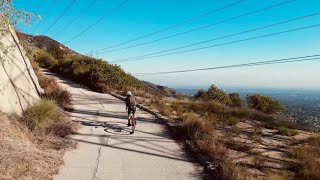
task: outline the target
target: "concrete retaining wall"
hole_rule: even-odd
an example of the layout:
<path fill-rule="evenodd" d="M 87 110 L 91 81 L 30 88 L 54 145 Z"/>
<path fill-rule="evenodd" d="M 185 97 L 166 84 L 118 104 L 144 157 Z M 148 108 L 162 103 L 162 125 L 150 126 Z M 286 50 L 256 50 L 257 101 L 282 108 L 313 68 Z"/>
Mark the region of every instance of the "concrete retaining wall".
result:
<path fill-rule="evenodd" d="M 39 86 L 38 80 L 32 68 L 29 60 L 26 56 L 24 49 L 19 45 L 19 41 L 14 30 L 10 26 L 0 25 L 0 91 L 0 111 L 7 113 L 12 113 L 20 115 L 28 106 L 32 104 L 39 99 L 40 94 L 43 90 Z"/>

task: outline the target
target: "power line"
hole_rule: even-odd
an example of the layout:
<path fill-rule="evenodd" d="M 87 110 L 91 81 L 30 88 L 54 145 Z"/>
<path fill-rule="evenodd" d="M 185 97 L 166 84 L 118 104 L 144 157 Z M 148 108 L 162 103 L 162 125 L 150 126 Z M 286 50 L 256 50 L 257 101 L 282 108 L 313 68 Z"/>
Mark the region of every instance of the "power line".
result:
<path fill-rule="evenodd" d="M 220 21 L 202 26 L 189 30 L 171 35 L 153 40 L 130 46 L 114 50 L 108 51 L 110 52 L 122 50 L 140 46 L 153 43 L 164 40 L 168 39 L 182 35 L 197 31 L 205 29 L 222 24 L 228 22 L 245 17 L 251 15 L 261 12 L 278 7 L 292 2 L 297 0 L 289 0 L 277 4 L 265 7 L 261 9 L 256 10 L 242 14 L 238 15 L 234 17 L 230 18 Z M 106 52 L 100 52 L 100 54 L 104 53 Z"/>
<path fill-rule="evenodd" d="M 71 0 L 71 1 L 59 16 L 56 20 L 55 18 L 55 21 L 45 30 L 43 34 L 45 34 L 49 32 L 53 26 L 55 26 L 59 21 L 68 11 L 74 4 L 76 1 L 77 0 Z"/>
<path fill-rule="evenodd" d="M 47 10 L 44 12 L 48 12 L 48 9 L 52 7 L 57 1 L 58 0 L 51 0 L 51 4 L 50 2 L 49 4 L 45 9 Z M 35 26 L 34 30 L 32 34 L 35 34 L 41 23 L 41 21 Z"/>
<path fill-rule="evenodd" d="M 225 6 L 214 9 L 196 16 L 190 18 L 186 20 L 182 21 L 170 26 L 164 28 L 150 33 L 133 39 L 127 41 L 111 46 L 97 50 L 98 52 L 101 51 L 116 47 L 132 42 L 148 37 L 152 36 L 171 29 L 181 25 L 186 24 L 192 22 L 196 20 L 217 12 L 221 11 L 234 6 L 238 4 L 242 3 L 247 0 L 241 0 L 225 5 Z"/>
<path fill-rule="evenodd" d="M 85 7 L 85 8 L 80 14 L 80 15 L 79 15 L 74 18 L 62 28 L 61 27 L 61 31 L 66 30 L 75 22 L 81 17 L 81 15 L 86 14 L 96 2 L 98 0 L 94 0 L 92 1 L 91 1 L 89 5 Z M 54 39 L 58 34 L 58 32 L 56 32 L 53 36 Z"/>
<path fill-rule="evenodd" d="M 64 43 L 65 45 L 69 43 L 83 34 L 89 30 L 93 27 L 100 23 L 105 18 L 109 15 L 113 15 L 111 14 L 113 13 L 118 9 L 119 9 L 126 4 L 129 0 L 124 0 L 124 1 L 114 8 L 110 12 L 103 16 L 95 22 L 86 28 L 78 34 L 70 39 Z"/>
<path fill-rule="evenodd" d="M 264 38 L 288 33 L 293 32 L 299 31 L 307 29 L 316 28 L 320 26 L 320 24 L 316 24 L 314 25 L 306 26 L 302 27 L 279 32 L 257 36 L 249 38 L 242 39 L 240 40 L 232 41 L 224 43 L 217 44 L 208 46 L 202 47 L 186 50 L 175 52 L 164 54 L 152 56 L 150 56 L 144 57 L 147 55 L 143 56 L 139 56 L 137 57 L 120 60 L 114 61 L 109 62 L 111 63 L 118 62 L 135 61 L 152 58 L 159 57 L 167 56 L 177 54 L 189 52 L 206 49 L 216 47 L 232 44 L 248 41 L 254 40 L 256 39 L 260 39 Z"/>
<path fill-rule="evenodd" d="M 237 64 L 231 65 L 221 66 L 205 68 L 193 69 L 182 70 L 174 71 L 157 72 L 153 73 L 143 73 L 135 74 L 133 75 L 140 76 L 159 75 L 168 74 L 183 73 L 187 72 L 202 71 L 213 70 L 230 68 L 243 67 L 251 66 L 266 65 L 276 64 L 285 63 L 300 62 L 307 61 L 311 61 L 320 60 L 320 55 L 308 55 L 310 56 L 305 56 L 289 58 L 272 60 L 266 61 L 262 61 L 250 63 Z"/>
<path fill-rule="evenodd" d="M 137 58 L 141 58 L 153 55 L 159 54 L 176 50 L 194 46 L 210 42 L 236 36 L 244 34 L 249 33 L 260 30 L 272 27 L 289 23 L 297 21 L 304 19 L 309 18 L 320 15 L 320 12 L 316 12 L 316 13 L 309 14 L 307 15 L 301 16 L 287 20 L 259 27 L 243 31 L 236 33 L 231 34 L 207 40 L 194 43 L 191 44 L 178 47 L 156 52 L 141 56 L 135 57 Z M 134 58 L 133 58 L 131 59 L 136 59 Z M 127 60 L 129 60 L 128 58 Z"/>

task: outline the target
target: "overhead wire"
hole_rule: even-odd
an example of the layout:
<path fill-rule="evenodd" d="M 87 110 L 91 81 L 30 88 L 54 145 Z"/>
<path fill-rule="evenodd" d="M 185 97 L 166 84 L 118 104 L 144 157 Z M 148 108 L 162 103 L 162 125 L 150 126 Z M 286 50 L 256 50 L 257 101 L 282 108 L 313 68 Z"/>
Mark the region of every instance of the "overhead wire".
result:
<path fill-rule="evenodd" d="M 244 2 L 248 0 L 239 0 L 237 1 L 223 6 L 206 12 L 199 15 L 194 16 L 188 19 L 177 23 L 161 29 L 135 38 L 121 43 L 104 48 L 95 51 L 97 52 L 105 50 L 116 47 L 127 44 L 131 42 L 137 41 L 145 38 L 148 37 L 161 33 L 184 24 L 190 23 L 196 20 L 207 16 L 221 11 L 232 7 Z"/>
<path fill-rule="evenodd" d="M 254 66 L 267 65 L 285 63 L 299 62 L 308 61 L 313 61 L 320 60 L 320 55 L 316 54 L 318 55 L 312 55 L 296 57 L 280 59 L 265 61 L 261 61 L 249 63 L 236 64 L 223 66 L 210 67 L 206 68 L 189 69 L 183 70 L 169 71 L 150 73 L 140 73 L 134 74 L 132 75 L 139 76 L 145 76 L 156 75 L 171 74 L 182 73 L 198 71 L 202 71 L 213 70 L 230 68 L 245 67 L 250 66 Z"/>
<path fill-rule="evenodd" d="M 110 63 L 121 62 L 135 61 L 153 58 L 158 57 L 168 56 L 170 55 L 179 54 L 183 53 L 196 51 L 210 48 L 222 46 L 232 44 L 248 41 L 265 38 L 268 37 L 294 32 L 303 30 L 307 29 L 318 28 L 320 25 L 320 24 L 313 24 L 315 25 L 306 26 L 298 28 L 291 29 L 289 30 L 281 31 L 273 33 L 257 36 L 252 37 L 238 40 L 232 41 L 227 42 L 213 45 L 196 48 L 192 49 L 175 52 L 164 54 L 157 55 L 153 56 L 147 56 L 147 55 L 124 59 L 114 61 L 110 61 Z"/>
<path fill-rule="evenodd" d="M 59 32 L 67 30 L 70 26 L 78 20 L 80 19 L 81 15 L 86 14 L 92 7 L 97 1 L 98 0 L 92 0 L 89 4 L 89 5 L 85 7 L 81 13 L 77 16 L 75 17 L 62 28 L 61 27 L 61 31 Z M 60 31 L 58 31 L 51 37 L 55 38 L 59 33 L 58 32 Z"/>
<path fill-rule="evenodd" d="M 95 22 L 83 30 L 81 32 L 70 39 L 64 42 L 65 45 L 69 43 L 80 36 L 85 33 L 92 28 L 98 24 L 102 21 L 108 16 L 112 15 L 115 11 L 119 9 L 126 4 L 129 0 L 125 0 L 121 2 L 118 6 L 114 7 L 111 11 L 100 18 Z"/>
<path fill-rule="evenodd" d="M 62 12 L 53 22 L 43 33 L 44 34 L 48 33 L 61 19 L 69 10 L 70 9 L 71 9 L 74 4 L 75 4 L 76 0 L 71 0 L 70 2 Z"/>
<path fill-rule="evenodd" d="M 205 29 L 232 21 L 238 19 L 251 15 L 261 12 L 278 7 L 286 4 L 291 3 L 298 0 L 289 0 L 269 6 L 256 10 L 252 11 L 242 14 L 236 16 L 231 18 L 226 19 L 213 23 L 202 26 L 185 31 L 171 35 L 160 38 L 153 40 L 137 44 L 131 46 L 118 49 L 114 50 L 115 51 L 127 49 L 140 46 L 157 42 L 175 37 L 197 31 Z M 100 54 L 104 53 L 106 52 L 97 52 Z M 107 51 L 109 52 L 113 52 L 112 49 L 111 51 Z"/>
<path fill-rule="evenodd" d="M 44 9 L 46 9 L 45 12 L 48 12 L 48 9 L 52 7 L 57 1 L 58 0 L 51 0 L 51 4 L 50 2 L 47 7 Z M 40 21 L 35 27 L 32 33 L 34 36 L 36 32 L 37 31 L 42 21 Z"/>

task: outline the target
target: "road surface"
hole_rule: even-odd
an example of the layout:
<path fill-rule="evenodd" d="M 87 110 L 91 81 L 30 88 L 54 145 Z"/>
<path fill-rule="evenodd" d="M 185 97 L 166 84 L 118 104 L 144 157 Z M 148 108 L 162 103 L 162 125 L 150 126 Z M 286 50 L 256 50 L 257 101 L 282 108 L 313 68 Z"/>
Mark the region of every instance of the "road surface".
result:
<path fill-rule="evenodd" d="M 130 135 L 131 129 L 126 126 L 127 120 L 124 102 L 110 95 L 93 92 L 78 85 L 58 78 L 58 83 L 71 92 L 73 100 L 74 110 L 71 114 L 72 119 L 80 124 L 80 128 L 77 134 L 69 138 L 76 140 L 78 143 L 77 149 L 67 152 L 64 157 L 65 164 L 60 169 L 59 174 L 52 179 L 57 180 L 130 180 L 148 180 L 159 179 L 164 180 L 179 179 L 183 180 L 192 179 L 201 179 L 201 171 L 185 153 L 180 145 L 172 139 L 169 133 L 161 121 L 155 118 L 151 115 L 143 111 L 137 110 L 137 125 L 135 134 Z M 47 74 L 53 76 L 54 74 L 48 73 Z"/>

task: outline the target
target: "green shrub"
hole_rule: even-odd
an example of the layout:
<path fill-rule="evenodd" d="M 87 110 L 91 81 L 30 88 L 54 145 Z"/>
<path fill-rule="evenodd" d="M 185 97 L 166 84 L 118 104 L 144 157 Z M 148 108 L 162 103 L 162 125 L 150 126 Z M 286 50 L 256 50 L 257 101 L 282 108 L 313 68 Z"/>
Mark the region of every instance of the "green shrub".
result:
<path fill-rule="evenodd" d="M 208 100 L 208 96 L 207 92 L 203 89 L 201 89 L 195 94 L 195 98 L 199 100 L 206 101 Z"/>
<path fill-rule="evenodd" d="M 217 101 L 225 105 L 230 105 L 231 101 L 229 95 L 222 90 L 218 88 L 214 85 L 211 85 L 208 89 L 207 91 L 201 89 L 196 93 L 194 97 L 198 100 L 207 101 Z"/>
<path fill-rule="evenodd" d="M 210 100 L 214 100 L 226 105 L 230 104 L 230 99 L 227 93 L 226 93 L 222 90 L 218 88 L 214 85 L 211 85 L 208 90 L 207 95 L 208 93 L 208 99 Z"/>
<path fill-rule="evenodd" d="M 233 93 L 229 94 L 230 103 L 229 105 L 233 107 L 240 107 L 242 106 L 242 102 L 239 94 L 237 93 Z"/>
<path fill-rule="evenodd" d="M 296 130 L 290 129 L 286 127 L 282 126 L 281 126 L 277 128 L 278 134 L 286 136 L 294 136 L 299 134 L 300 133 Z"/>
<path fill-rule="evenodd" d="M 40 67 L 46 68 L 50 68 L 49 69 L 54 67 L 54 66 L 58 64 L 58 61 L 50 54 L 45 51 L 41 50 L 42 49 L 38 49 L 33 52 L 33 56 L 34 60 L 38 63 Z"/>
<path fill-rule="evenodd" d="M 45 99 L 41 99 L 41 100 L 37 102 L 33 105 L 28 108 L 24 113 L 24 121 L 31 131 L 35 131 L 42 130 L 51 123 L 51 121 L 58 117 L 57 110 L 57 106 L 55 102 L 51 100 Z"/>
<path fill-rule="evenodd" d="M 270 97 L 266 96 L 262 96 L 257 94 L 252 94 L 254 95 L 248 95 L 247 98 L 248 105 L 249 107 L 260 111 L 265 113 L 270 114 L 278 112 L 282 110 L 283 110 L 283 108 L 279 102 L 275 100 Z"/>
<path fill-rule="evenodd" d="M 139 90 L 144 92 L 139 94 L 146 94 L 147 90 L 144 84 L 140 81 L 132 76 L 125 73 L 119 66 L 111 65 L 104 61 L 82 56 L 71 56 L 60 60 L 58 64 L 52 69 L 52 71 L 71 79 L 76 82 L 83 84 L 87 86 L 91 89 L 95 91 L 101 92 L 115 90 L 123 91 L 129 89 L 135 89 L 135 95 Z"/>
<path fill-rule="evenodd" d="M 75 132 L 75 127 L 74 123 L 71 122 L 66 115 L 62 113 L 62 110 L 58 108 L 57 104 L 52 100 L 46 99 L 42 99 L 37 102 L 31 106 L 24 112 L 22 120 L 28 127 L 31 131 L 37 135 L 50 134 L 61 137 L 64 137 Z"/>

